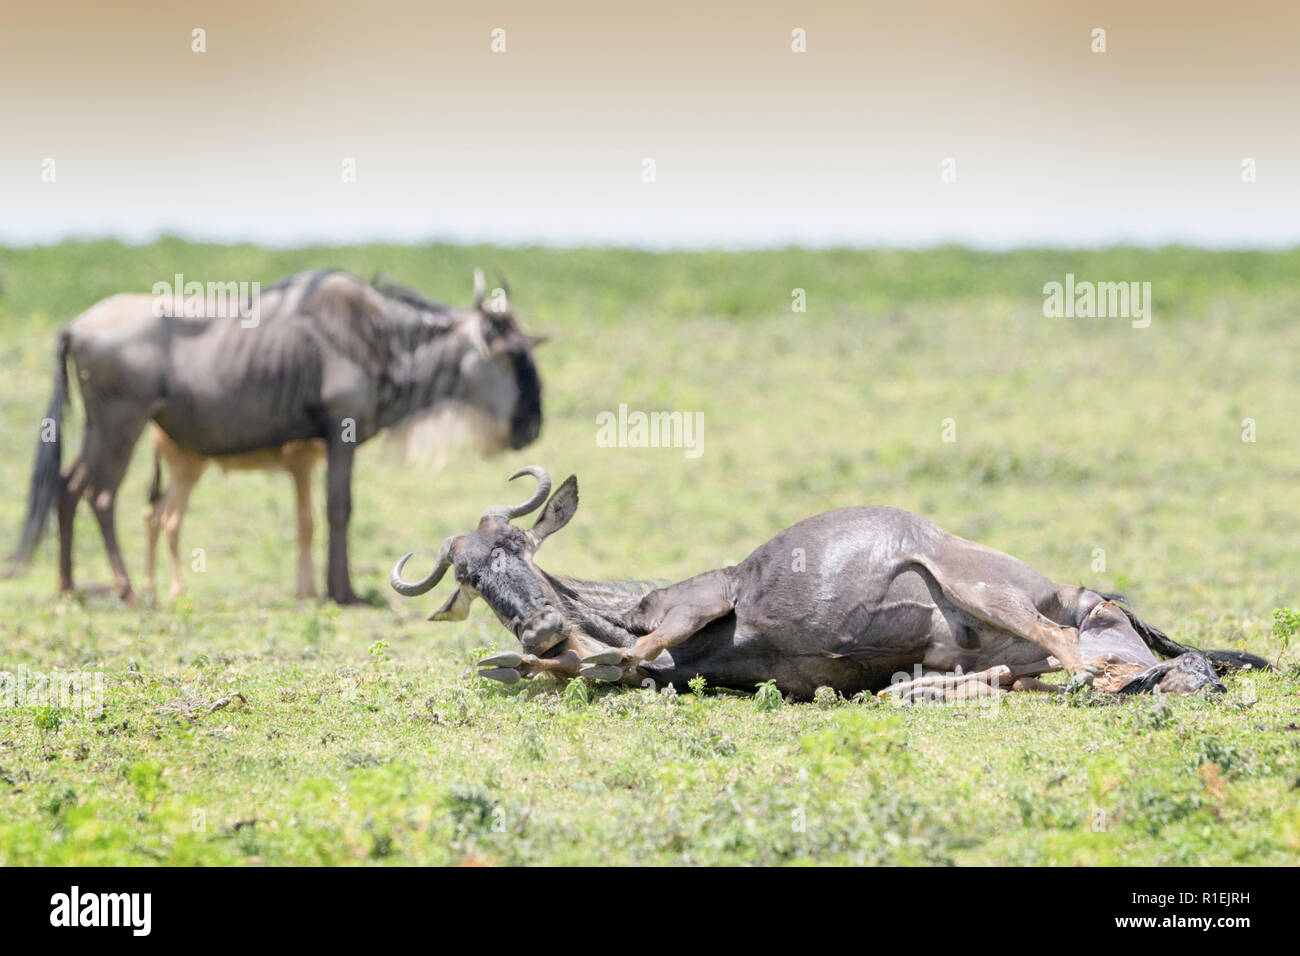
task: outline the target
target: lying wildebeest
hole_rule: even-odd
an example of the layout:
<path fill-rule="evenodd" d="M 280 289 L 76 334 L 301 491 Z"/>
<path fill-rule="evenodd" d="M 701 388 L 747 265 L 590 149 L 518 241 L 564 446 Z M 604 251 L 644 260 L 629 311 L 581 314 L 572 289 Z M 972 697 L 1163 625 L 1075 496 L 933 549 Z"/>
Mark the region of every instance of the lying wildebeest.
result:
<path fill-rule="evenodd" d="M 30 558 L 57 503 L 60 535 L 60 589 L 72 590 L 72 522 L 81 497 L 89 499 L 101 529 L 119 594 L 129 601 L 133 595 L 115 535 L 114 500 L 140 432 L 151 418 L 181 450 L 200 456 L 217 457 L 281 448 L 288 442 L 321 439 L 326 443 L 329 540 L 327 594 L 340 603 L 356 602 L 349 575 L 346 531 L 351 509 L 351 474 L 356 445 L 414 413 L 450 401 L 477 408 L 499 426 L 500 444 L 520 449 L 536 438 L 541 426 L 541 385 L 532 356 L 533 340 L 524 334 L 500 296 L 485 310 L 483 283 L 477 276 L 474 307 L 461 310 L 433 303 L 417 293 L 391 285 L 375 288 L 355 276 L 331 269 L 289 275 L 259 293 L 258 321 L 250 327 L 236 314 L 214 314 L 209 303 L 202 318 L 188 318 L 151 295 L 118 295 L 96 304 L 58 333 L 54 392 L 45 421 L 54 425 L 53 440 L 39 443 L 26 518 L 16 562 Z M 75 365 L 87 411 L 82 450 L 65 475 L 60 474 L 62 420 L 69 358 Z"/>
<path fill-rule="evenodd" d="M 1182 646 L 1095 590 L 1054 583 L 1014 558 L 950 534 L 912 513 L 889 507 L 851 507 L 812 516 L 783 531 L 735 566 L 706 572 L 678 583 L 650 588 L 582 581 L 543 572 L 532 558 L 545 539 L 571 521 L 578 504 L 577 478 L 570 476 L 547 502 L 552 482 L 544 469 L 529 466 L 510 477 L 531 473 L 539 482 L 534 496 L 519 505 L 488 508 L 472 534 L 445 539 L 432 572 L 418 582 L 406 582 L 400 574 L 411 553 L 398 560 L 391 577 L 392 587 L 407 597 L 426 593 L 452 568 L 457 590 L 431 620 L 464 620 L 473 599 L 480 596 L 521 643 L 524 653 L 506 652 L 481 661 L 483 675 L 509 683 L 540 673 L 629 682 L 681 683 L 699 675 L 715 686 L 748 689 L 773 679 L 782 692 L 805 700 L 823 685 L 846 695 L 892 687 L 908 695 L 935 689 L 947 694 L 1039 686 L 1032 676 L 1062 669 L 1104 691 L 1151 688 L 1188 692 L 1203 687 L 1221 688 L 1213 667 L 1266 666 L 1261 659 L 1232 652 L 1202 652 Z M 510 523 L 545 503 L 536 524 L 526 531 Z M 1158 665 L 1151 648 L 1176 659 Z M 920 672 L 917 680 L 904 683 L 896 678 Z"/>

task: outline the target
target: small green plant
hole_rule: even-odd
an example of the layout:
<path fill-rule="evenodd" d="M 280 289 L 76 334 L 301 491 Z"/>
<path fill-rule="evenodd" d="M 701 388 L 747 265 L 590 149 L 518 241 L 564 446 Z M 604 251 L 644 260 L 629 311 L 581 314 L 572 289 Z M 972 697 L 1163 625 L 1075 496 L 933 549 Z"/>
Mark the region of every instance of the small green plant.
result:
<path fill-rule="evenodd" d="M 830 708 L 838 706 L 844 702 L 843 698 L 839 693 L 829 686 L 819 686 L 814 693 L 814 704 L 819 707 L 824 708 Z"/>
<path fill-rule="evenodd" d="M 1276 661 L 1280 662 L 1282 656 L 1289 648 L 1292 638 L 1300 628 L 1300 610 L 1290 607 L 1274 608 L 1273 617 L 1272 633 L 1280 642 L 1282 649 Z"/>
<path fill-rule="evenodd" d="M 1300 628 L 1300 610 L 1290 607 L 1274 608 L 1273 615 L 1273 634 L 1285 644 L 1289 644 L 1290 639 Z"/>
<path fill-rule="evenodd" d="M 757 709 L 761 711 L 772 711 L 780 708 L 783 703 L 783 697 L 774 680 L 770 680 L 759 685 L 756 690 L 754 697 L 754 702 Z"/>
<path fill-rule="evenodd" d="M 688 681 L 688 687 L 693 694 L 698 697 L 703 697 L 706 689 L 706 680 L 702 675 L 697 675 Z"/>
<path fill-rule="evenodd" d="M 1094 704 L 1094 693 L 1091 683 L 1071 680 L 1066 686 L 1065 701 L 1070 707 L 1086 707 Z"/>
<path fill-rule="evenodd" d="M 371 658 L 372 664 L 376 666 L 388 659 L 387 650 L 390 644 L 386 641 L 381 639 L 375 641 L 369 646 L 367 651 Z"/>
<path fill-rule="evenodd" d="M 34 719 L 34 727 L 43 734 L 58 732 L 62 724 L 63 717 L 62 712 L 58 707 L 46 705 L 37 710 Z"/>
<path fill-rule="evenodd" d="M 564 701 L 567 706 L 574 709 L 586 708 L 590 702 L 590 692 L 588 683 L 584 679 L 579 677 L 569 681 L 564 690 Z"/>

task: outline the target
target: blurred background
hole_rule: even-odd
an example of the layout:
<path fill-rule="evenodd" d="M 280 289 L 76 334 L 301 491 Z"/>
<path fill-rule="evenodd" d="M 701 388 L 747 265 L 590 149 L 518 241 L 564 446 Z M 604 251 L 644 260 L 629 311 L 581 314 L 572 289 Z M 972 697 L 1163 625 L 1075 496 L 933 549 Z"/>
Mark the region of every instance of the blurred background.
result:
<path fill-rule="evenodd" d="M 462 529 L 520 461 L 583 473 L 585 518 L 548 548 L 558 566 L 582 574 L 682 575 L 743 555 L 783 525 L 828 507 L 874 501 L 906 506 L 1033 562 L 1057 578 L 1131 586 L 1160 609 L 1261 620 L 1294 589 L 1297 384 L 1294 376 L 1300 133 L 1295 121 L 1297 7 L 1283 3 L 1056 3 L 690 4 L 682 2 L 438 5 L 392 0 L 292 8 L 237 2 L 84 4 L 58 0 L 18 11 L 0 38 L 5 148 L 0 154 L 0 322 L 4 322 L 5 527 L 16 526 L 29 464 L 29 424 L 44 406 L 54 329 L 102 297 L 172 279 L 271 281 L 293 270 L 335 265 L 367 276 L 381 270 L 445 302 L 468 302 L 473 267 L 503 268 L 525 330 L 554 336 L 539 354 L 548 416 L 540 442 L 505 461 L 465 459 L 435 479 L 377 447 L 363 455 L 354 554 L 376 574 L 396 552 Z M 280 475 L 237 475 L 200 486 L 188 531 L 219 550 L 265 547 L 262 597 L 276 598 L 292 503 Z M 623 405 L 704 413 L 704 452 L 596 447 L 595 417 Z M 1042 286 L 1072 273 L 1082 280 L 1151 282 L 1152 321 L 1044 318 Z M 204 507 L 205 496 L 253 494 L 272 511 Z M 103 556 L 91 527 L 77 537 L 81 566 Z M 149 476 L 137 463 L 122 498 L 131 502 Z M 123 515 L 129 555 L 138 529 Z M 412 536 L 412 508 L 428 525 Z M 45 573 L 24 585 L 45 594 Z"/>
<path fill-rule="evenodd" d="M 0 82 L 10 92 L 0 110 L 0 242 L 27 243 L 90 235 L 139 240 L 162 234 L 289 245 L 374 240 L 634 245 L 640 247 L 968 244 L 981 247 L 1186 242 L 1212 246 L 1272 247 L 1296 241 L 1300 131 L 1294 120 L 1300 6 L 1278 0 L 1127 3 L 933 0 L 836 4 L 655 1 L 439 4 L 408 0 L 269 5 L 248 0 L 127 0 L 109 5 L 55 0 L 10 10 L 0 41 Z M 1256 182 L 1241 182 L 1245 159 L 1255 162 Z M 41 182 L 47 159 L 55 160 L 56 183 Z M 803 30 L 806 53 L 792 53 L 794 30 Z M 941 181 L 943 161 L 953 160 L 956 181 Z M 1105 30 L 1105 52 L 1093 52 L 1095 29 Z M 192 52 L 194 30 L 202 30 L 206 53 Z M 642 182 L 646 159 L 654 161 L 655 183 Z M 341 181 L 350 159 L 356 181 Z"/>

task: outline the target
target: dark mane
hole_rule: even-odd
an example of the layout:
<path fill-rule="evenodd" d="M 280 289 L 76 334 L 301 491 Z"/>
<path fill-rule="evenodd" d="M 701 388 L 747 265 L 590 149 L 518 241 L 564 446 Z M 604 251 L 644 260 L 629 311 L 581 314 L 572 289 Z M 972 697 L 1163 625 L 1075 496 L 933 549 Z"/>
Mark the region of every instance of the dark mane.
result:
<path fill-rule="evenodd" d="M 451 308 L 445 304 L 432 301 L 417 291 L 393 281 L 381 273 L 376 273 L 371 279 L 371 286 L 382 295 L 392 300 L 402 303 L 420 310 L 444 313 L 450 312 Z"/>
<path fill-rule="evenodd" d="M 1184 645 L 1175 641 L 1161 630 L 1144 622 L 1132 609 L 1128 599 L 1124 594 L 1099 592 L 1102 598 L 1117 603 L 1138 635 L 1151 650 L 1166 658 L 1174 658 L 1193 652 L 1202 654 L 1209 659 L 1217 673 L 1222 674 L 1248 667 L 1259 670 L 1272 669 L 1267 661 L 1257 656 L 1242 652 L 1226 650 L 1205 650 Z"/>
<path fill-rule="evenodd" d="M 349 357 L 368 372 L 378 401 L 375 429 L 383 428 L 427 410 L 455 393 L 462 381 L 457 352 L 463 345 L 453 334 L 459 317 L 450 308 L 434 303 L 414 291 L 376 277 L 375 284 L 343 269 L 319 268 L 282 277 L 262 288 L 262 322 L 268 326 L 293 313 L 310 318 L 327 348 Z M 287 336 L 264 338 L 248 336 L 232 323 L 225 349 L 264 382 L 270 408 L 300 407 L 310 403 L 311 377 L 300 374 L 305 345 Z"/>
<path fill-rule="evenodd" d="M 560 596 L 580 606 L 607 611 L 625 610 L 636 605 L 644 595 L 663 585 L 667 582 L 632 579 L 615 579 L 600 581 L 590 581 L 559 575 L 548 575 Z"/>
<path fill-rule="evenodd" d="M 571 590 L 584 593 L 595 592 L 640 597 L 651 591 L 664 586 L 670 582 L 659 580 L 624 578 L 600 580 L 588 580 L 559 575 L 549 575 L 553 580 Z"/>
<path fill-rule="evenodd" d="M 299 279 L 300 273 L 291 273 L 261 288 L 261 293 L 283 291 Z M 335 270 L 318 270 L 321 272 L 329 272 Z"/>
<path fill-rule="evenodd" d="M 1171 639 L 1161 630 L 1144 622 L 1132 609 L 1130 601 L 1125 595 L 1118 593 L 1097 592 L 1103 599 L 1115 602 L 1128 618 L 1131 625 L 1147 646 L 1153 651 L 1167 658 L 1176 657 L 1189 652 L 1192 648 L 1183 645 Z"/>
<path fill-rule="evenodd" d="M 307 287 L 303 298 L 307 298 L 327 277 L 338 274 L 345 274 L 343 270 L 335 268 L 322 268 L 314 270 L 292 273 L 283 277 L 260 289 L 261 293 L 274 292 L 282 292 L 305 279 Z"/>
<path fill-rule="evenodd" d="M 415 290 L 395 282 L 380 273 L 376 274 L 369 284 L 361 278 L 338 268 L 323 268 L 291 274 L 283 277 L 261 288 L 261 294 L 276 293 L 282 296 L 296 287 L 302 291 L 297 301 L 299 308 L 309 308 L 315 294 L 326 280 L 334 276 L 342 276 L 362 287 L 369 287 L 390 303 L 401 308 L 384 310 L 390 314 L 405 314 L 410 317 L 422 316 L 425 322 L 441 328 L 451 326 L 455 311 L 451 306 L 431 300 Z"/>
<path fill-rule="evenodd" d="M 627 595 L 640 596 L 658 588 L 666 586 L 670 582 L 663 580 L 625 578 L 592 581 L 570 578 L 562 578 L 566 583 L 588 589 L 604 590 Z"/>
<path fill-rule="evenodd" d="M 306 277 L 310 289 L 314 289 L 324 278 L 343 271 L 335 268 L 324 268 L 306 272 L 290 273 L 259 289 L 259 294 L 276 293 L 283 293 L 295 284 L 302 281 Z M 243 305 L 248 308 L 252 307 L 252 292 Z"/>

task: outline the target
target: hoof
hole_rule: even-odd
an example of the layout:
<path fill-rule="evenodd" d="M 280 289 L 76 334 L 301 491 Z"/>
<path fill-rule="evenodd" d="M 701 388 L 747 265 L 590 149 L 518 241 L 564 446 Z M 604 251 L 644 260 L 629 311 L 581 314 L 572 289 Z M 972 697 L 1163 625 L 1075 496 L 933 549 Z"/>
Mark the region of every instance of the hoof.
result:
<path fill-rule="evenodd" d="M 519 671 L 513 668 L 504 667 L 481 670 L 478 671 L 478 676 L 512 685 L 518 682 L 521 676 Z"/>
<path fill-rule="evenodd" d="M 580 676 L 588 680 L 613 682 L 619 680 L 623 675 L 622 668 L 610 665 L 591 664 L 580 669 Z"/>
<path fill-rule="evenodd" d="M 624 660 L 624 650 L 620 648 L 610 648 L 583 658 L 583 663 L 598 665 L 616 665 L 621 664 Z"/>
<path fill-rule="evenodd" d="M 508 668 L 515 668 L 524 661 L 522 655 L 513 651 L 506 651 L 480 659 L 477 664 L 481 668 L 501 667 Z"/>

